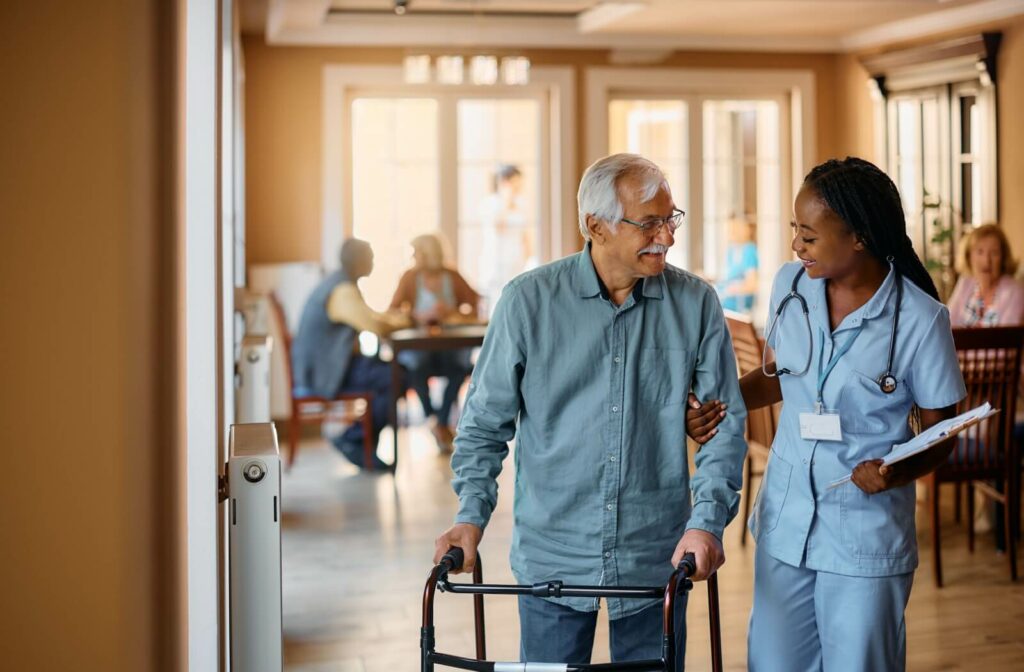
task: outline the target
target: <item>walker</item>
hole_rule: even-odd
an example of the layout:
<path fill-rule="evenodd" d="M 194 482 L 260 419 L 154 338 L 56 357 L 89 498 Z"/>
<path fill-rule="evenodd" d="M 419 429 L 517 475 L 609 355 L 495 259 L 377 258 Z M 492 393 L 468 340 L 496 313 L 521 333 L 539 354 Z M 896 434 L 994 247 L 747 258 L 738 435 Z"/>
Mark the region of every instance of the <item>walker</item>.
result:
<path fill-rule="evenodd" d="M 462 567 L 464 556 L 462 548 L 452 547 L 429 574 L 424 591 L 421 636 L 421 672 L 433 672 L 436 666 L 484 672 L 674 672 L 676 657 L 674 634 L 674 607 L 676 595 L 690 590 L 693 585 L 689 578 L 696 570 L 694 554 L 686 554 L 664 587 L 565 586 L 561 581 L 551 581 L 530 585 L 483 584 L 480 556 L 473 571 L 473 583 L 451 583 L 448 579 L 448 572 Z M 614 597 L 632 599 L 663 597 L 664 628 L 661 659 L 591 664 L 528 662 L 498 662 L 486 660 L 483 600 L 483 594 L 506 595 L 531 595 L 537 597 Z M 439 587 L 442 592 L 473 594 L 476 650 L 476 658 L 472 659 L 436 651 L 433 619 L 435 590 Z M 708 592 L 712 671 L 721 672 L 722 663 L 717 574 L 713 574 L 707 579 Z"/>

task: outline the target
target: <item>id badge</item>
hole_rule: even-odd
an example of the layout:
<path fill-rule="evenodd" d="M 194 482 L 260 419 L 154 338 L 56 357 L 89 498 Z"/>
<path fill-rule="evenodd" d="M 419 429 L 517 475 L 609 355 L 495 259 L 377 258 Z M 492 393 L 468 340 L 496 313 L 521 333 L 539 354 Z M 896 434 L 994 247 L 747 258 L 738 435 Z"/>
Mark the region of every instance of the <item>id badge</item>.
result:
<path fill-rule="evenodd" d="M 832 441 L 842 441 L 842 435 L 840 417 L 837 411 L 823 410 L 819 413 L 807 412 L 799 414 L 800 437 L 807 440 Z"/>

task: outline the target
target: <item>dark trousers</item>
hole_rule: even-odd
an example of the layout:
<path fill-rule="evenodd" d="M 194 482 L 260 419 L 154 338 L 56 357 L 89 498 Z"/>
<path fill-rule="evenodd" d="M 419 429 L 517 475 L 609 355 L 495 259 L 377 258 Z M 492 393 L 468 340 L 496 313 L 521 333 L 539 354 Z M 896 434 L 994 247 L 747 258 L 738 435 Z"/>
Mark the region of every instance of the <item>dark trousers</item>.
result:
<path fill-rule="evenodd" d="M 521 662 L 540 663 L 590 663 L 597 621 L 597 611 L 586 612 L 578 611 L 566 606 L 531 596 L 519 596 L 519 607 L 521 638 Z M 633 615 L 610 621 L 610 645 L 612 662 L 658 659 L 662 656 L 663 620 L 663 606 L 659 602 Z M 676 672 L 684 670 L 686 594 L 677 597 L 674 617 L 676 648 Z"/>
<path fill-rule="evenodd" d="M 372 392 L 374 396 L 372 401 L 373 431 L 372 441 L 375 446 L 378 442 L 380 431 L 388 424 L 391 404 L 391 370 L 389 364 L 378 359 L 354 354 L 338 393 L 359 393 Z M 354 464 L 364 467 L 363 430 L 362 423 L 355 423 L 333 440 L 334 446 Z M 375 468 L 385 468 L 389 466 L 375 457 Z"/>
<path fill-rule="evenodd" d="M 450 424 L 451 412 L 463 381 L 472 371 L 470 360 L 470 350 L 458 350 L 456 351 L 404 351 L 399 354 L 399 361 L 408 371 L 410 385 L 418 394 L 426 417 L 436 417 L 439 423 L 445 425 Z M 428 382 L 430 377 L 445 377 L 446 385 L 440 407 L 434 408 L 430 395 Z"/>

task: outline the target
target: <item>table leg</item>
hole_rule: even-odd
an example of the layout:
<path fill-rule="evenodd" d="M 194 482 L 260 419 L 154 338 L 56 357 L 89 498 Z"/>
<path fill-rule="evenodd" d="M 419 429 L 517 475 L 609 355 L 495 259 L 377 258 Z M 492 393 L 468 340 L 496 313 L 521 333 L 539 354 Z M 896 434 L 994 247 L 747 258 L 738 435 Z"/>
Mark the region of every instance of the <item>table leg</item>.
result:
<path fill-rule="evenodd" d="M 393 472 L 397 474 L 399 449 L 398 451 L 398 405 L 399 395 L 403 392 L 399 389 L 401 385 L 400 364 L 397 359 L 397 351 L 393 351 L 391 365 L 391 393 L 390 418 L 393 431 L 393 438 L 394 454 L 392 466 Z"/>

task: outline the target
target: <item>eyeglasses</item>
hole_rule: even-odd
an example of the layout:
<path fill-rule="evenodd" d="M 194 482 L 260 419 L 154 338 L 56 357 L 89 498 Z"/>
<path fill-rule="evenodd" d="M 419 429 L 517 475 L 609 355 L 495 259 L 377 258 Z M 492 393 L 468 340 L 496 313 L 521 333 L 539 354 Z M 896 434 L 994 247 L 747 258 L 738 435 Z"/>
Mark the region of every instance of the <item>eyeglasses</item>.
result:
<path fill-rule="evenodd" d="M 649 218 L 639 222 L 624 218 L 619 220 L 635 227 L 648 234 L 656 234 L 661 231 L 662 227 L 667 226 L 670 233 L 673 234 L 680 226 L 685 215 L 685 212 L 675 207 L 672 214 L 668 217 L 664 218 Z"/>

